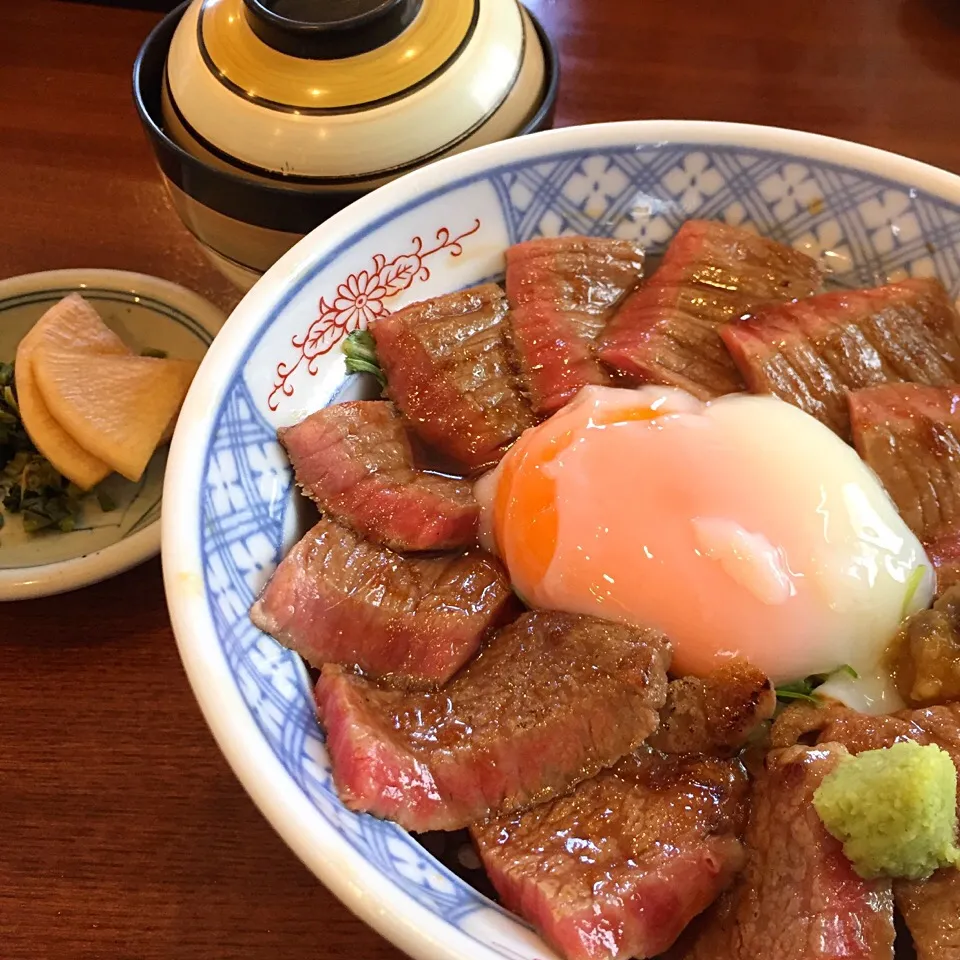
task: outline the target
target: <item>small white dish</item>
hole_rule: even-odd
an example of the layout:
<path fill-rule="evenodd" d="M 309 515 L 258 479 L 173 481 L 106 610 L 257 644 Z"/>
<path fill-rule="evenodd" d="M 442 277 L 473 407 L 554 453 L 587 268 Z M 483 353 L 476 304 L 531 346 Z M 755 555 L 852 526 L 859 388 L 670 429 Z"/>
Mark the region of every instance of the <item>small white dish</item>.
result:
<path fill-rule="evenodd" d="M 111 510 L 103 510 L 94 496 L 87 501 L 77 529 L 71 532 L 46 531 L 25 534 L 19 515 L 5 513 L 0 535 L 0 601 L 45 596 L 68 591 L 111 577 L 158 554 L 160 546 L 160 507 L 167 452 L 166 445 L 157 451 L 139 483 L 130 483 L 114 473 L 98 487 L 113 501 Z M 66 269 L 24 275 L 0 281 L 0 361 L 13 362 L 19 340 L 46 311 L 66 295 L 76 291 L 89 300 L 106 323 L 135 350 L 150 348 L 188 359 L 202 359 L 226 316 L 205 299 L 171 282 L 140 274 L 104 269 Z"/>

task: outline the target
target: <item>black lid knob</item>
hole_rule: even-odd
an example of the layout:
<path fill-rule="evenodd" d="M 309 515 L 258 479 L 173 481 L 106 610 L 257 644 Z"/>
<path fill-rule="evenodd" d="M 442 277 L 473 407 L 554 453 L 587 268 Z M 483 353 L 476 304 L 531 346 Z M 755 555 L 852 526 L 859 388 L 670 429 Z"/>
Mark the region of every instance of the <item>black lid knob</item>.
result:
<path fill-rule="evenodd" d="M 253 31 L 264 43 L 281 52 L 304 59 L 341 59 L 374 50 L 399 36 L 415 18 L 422 5 L 422 0 L 244 0 L 246 17 Z"/>

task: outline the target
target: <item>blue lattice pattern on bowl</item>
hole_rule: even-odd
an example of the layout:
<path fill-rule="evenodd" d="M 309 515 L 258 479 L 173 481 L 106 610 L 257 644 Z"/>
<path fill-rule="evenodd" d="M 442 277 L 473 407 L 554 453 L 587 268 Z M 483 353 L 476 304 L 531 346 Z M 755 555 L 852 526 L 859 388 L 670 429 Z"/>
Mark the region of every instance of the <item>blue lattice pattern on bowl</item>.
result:
<path fill-rule="evenodd" d="M 542 149 L 517 162 L 506 150 L 486 155 L 506 157 L 358 222 L 341 241 L 299 261 L 292 277 L 270 300 L 222 383 L 204 435 L 198 529 L 204 591 L 219 651 L 247 709 L 274 758 L 330 828 L 404 895 L 468 937 L 478 957 L 534 958 L 549 953 L 532 935 L 433 858 L 418 842 L 394 826 L 348 812 L 338 800 L 314 714 L 309 677 L 299 659 L 256 630 L 247 619 L 250 604 L 300 530 L 289 468 L 276 439 L 276 427 L 356 389 L 334 346 L 350 325 L 362 325 L 380 310 L 485 280 L 499 267 L 493 248 L 539 236 L 577 233 L 642 239 L 653 256 L 662 251 L 680 224 L 690 218 L 716 219 L 750 228 L 823 258 L 840 285 L 868 285 L 909 276 L 939 275 L 955 297 L 960 289 L 960 211 L 956 204 L 914 184 L 799 153 L 743 146 L 663 141 L 636 146 L 627 128 L 616 146 L 551 152 L 551 142 L 563 144 L 562 131 L 536 138 Z M 434 231 L 442 241 L 427 271 L 418 260 L 395 296 L 377 280 L 389 262 L 382 245 L 390 238 L 400 263 L 407 238 Z M 317 302 L 350 321 L 326 336 L 332 342 L 318 355 L 305 354 L 295 331 L 310 324 Z M 298 365 L 278 391 L 274 370 L 294 369 L 285 357 L 292 347 L 300 350 Z M 455 947 L 432 944 L 421 952 L 426 957 L 454 956 Z M 463 232 L 459 250 L 448 241 Z"/>

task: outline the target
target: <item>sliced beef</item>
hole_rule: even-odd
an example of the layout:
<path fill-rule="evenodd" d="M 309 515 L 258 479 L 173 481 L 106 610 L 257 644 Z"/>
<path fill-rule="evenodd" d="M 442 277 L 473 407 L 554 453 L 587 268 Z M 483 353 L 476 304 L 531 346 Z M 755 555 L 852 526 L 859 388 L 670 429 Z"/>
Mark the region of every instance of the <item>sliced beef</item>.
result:
<path fill-rule="evenodd" d="M 643 274 L 644 252 L 635 244 L 624 240 L 580 237 L 562 237 L 529 241 L 507 249 L 506 289 L 511 309 L 510 318 L 511 339 L 520 364 L 522 382 L 536 414 L 549 415 L 566 403 L 585 385 L 610 383 L 610 378 L 594 355 L 594 341 L 624 296 L 636 286 Z"/>
<path fill-rule="evenodd" d="M 877 473 L 907 524 L 923 540 L 960 522 L 960 386 L 935 387 L 910 383 L 892 383 L 849 393 L 849 407 L 853 439 L 859 454 Z"/>
<path fill-rule="evenodd" d="M 826 831 L 812 804 L 813 792 L 847 752 L 839 745 L 827 744 L 817 747 L 797 746 L 769 753 L 763 773 L 755 784 L 746 835 L 747 859 L 743 873 L 730 891 L 722 897 L 681 953 L 670 955 L 675 960 L 767 960 L 892 960 L 894 943 L 893 900 L 890 880 L 865 881 L 858 876 L 842 851 L 842 845 Z"/>
<path fill-rule="evenodd" d="M 954 586 L 936 601 L 932 609 L 922 611 L 911 617 L 902 627 L 891 646 L 891 659 L 897 687 L 904 700 L 913 706 L 924 706 L 960 699 L 960 587 Z"/>
<path fill-rule="evenodd" d="M 702 679 L 689 677 L 672 681 L 668 688 L 667 701 L 660 714 L 660 726 L 647 742 L 652 748 L 673 754 L 706 754 L 718 756 L 732 755 L 740 750 L 760 725 L 772 718 L 777 704 L 774 687 L 765 674 L 743 661 L 732 661 Z"/>
<path fill-rule="evenodd" d="M 851 392 L 849 402 L 853 440 L 860 455 L 877 473 L 908 525 L 924 543 L 937 570 L 938 591 L 942 592 L 960 581 L 960 385 L 938 387 L 906 383 L 894 383 Z"/>
<path fill-rule="evenodd" d="M 917 960 L 960 960 L 960 870 L 951 868 L 939 871 L 925 881 L 913 882 L 900 880 L 894 882 L 895 902 L 902 915 L 913 938 Z"/>
<path fill-rule="evenodd" d="M 392 404 L 386 401 L 359 401 L 336 404 L 321 409 L 294 426 L 278 430 L 278 435 L 290 458 L 299 485 L 322 509 L 365 537 L 397 551 L 451 550 L 475 544 L 477 537 L 479 510 L 470 483 L 414 469 L 413 454 L 403 423 Z"/>
<path fill-rule="evenodd" d="M 936 571 L 936 588 L 939 595 L 945 592 L 951 587 L 960 584 L 960 524 L 951 529 L 939 532 L 927 540 L 924 545 L 928 556 Z"/>
<path fill-rule="evenodd" d="M 829 293 L 783 305 L 772 305 L 755 311 L 752 317 L 730 324 L 720 332 L 749 389 L 755 393 L 773 394 L 815 416 L 845 439 L 851 436 L 847 392 L 892 382 L 907 382 L 943 386 L 960 380 L 960 341 L 957 314 L 942 284 L 936 279 L 914 279 L 867 290 L 857 290 Z"/>
<path fill-rule="evenodd" d="M 836 718 L 846 716 L 853 711 L 838 701 L 828 700 L 815 703 L 800 701 L 792 703 L 779 714 L 772 727 L 770 737 L 770 747 L 775 748 L 782 748 L 799 744 L 814 745 L 817 741 L 821 732 Z"/>
<path fill-rule="evenodd" d="M 748 779 L 737 761 L 700 757 L 667 757 L 649 750 L 624 759 L 615 768 L 579 785 L 571 794 L 527 811 L 475 825 L 471 832 L 485 867 L 504 905 L 530 921 L 552 947 L 568 960 L 613 960 L 655 957 L 670 946 L 691 919 L 707 907 L 728 884 L 742 864 L 743 854 L 739 838 L 745 820 Z"/>
<path fill-rule="evenodd" d="M 504 814 L 552 799 L 634 751 L 655 728 L 666 694 L 669 645 L 660 633 L 562 613 L 528 612 L 501 633 L 439 693 L 410 694 L 381 688 L 338 667 L 325 666 L 316 689 L 318 712 L 326 734 L 334 777 L 342 800 L 349 808 L 393 820 L 413 831 L 460 829 L 493 814 Z"/>
<path fill-rule="evenodd" d="M 886 748 L 897 742 L 912 740 L 924 745 L 936 744 L 949 753 L 960 771 L 960 701 L 938 706 L 900 711 L 893 714 L 876 716 L 864 714 L 836 703 L 820 707 L 809 704 L 791 705 L 779 716 L 773 728 L 772 741 L 775 745 L 787 744 L 794 738 L 816 736 L 818 743 L 840 743 L 851 753 L 856 754 L 869 750 Z"/>
<path fill-rule="evenodd" d="M 416 686 L 442 684 L 476 652 L 486 631 L 505 615 L 514 599 L 506 573 L 495 559 L 478 551 L 460 555 L 423 558 L 405 557 L 368 542 L 334 521 L 324 519 L 311 529 L 281 563 L 251 611 L 253 623 L 317 667 L 329 662 L 358 667 L 369 674 Z"/>
<path fill-rule="evenodd" d="M 512 441 L 535 421 L 528 403 L 520 392 L 506 339 L 507 300 L 500 288 L 492 284 L 412 305 L 376 321 L 370 328 L 376 343 L 380 364 L 387 378 L 387 392 L 419 437 L 472 470 L 495 464 Z"/>
<path fill-rule="evenodd" d="M 718 334 L 725 325 L 763 303 L 809 296 L 819 288 L 821 277 L 817 264 L 804 254 L 756 234 L 717 222 L 689 221 L 681 226 L 655 274 L 628 298 L 599 339 L 599 356 L 602 361 L 635 381 L 662 383 L 682 388 L 704 400 L 743 389 L 743 381 Z"/>
<path fill-rule="evenodd" d="M 936 744 L 950 754 L 960 769 L 960 702 L 946 705 L 903 711 L 890 715 L 872 716 L 849 710 L 836 713 L 820 732 L 819 739 L 821 743 L 834 742 L 843 744 L 851 753 L 856 754 L 867 750 L 885 748 L 898 741 L 913 740 L 923 745 Z"/>

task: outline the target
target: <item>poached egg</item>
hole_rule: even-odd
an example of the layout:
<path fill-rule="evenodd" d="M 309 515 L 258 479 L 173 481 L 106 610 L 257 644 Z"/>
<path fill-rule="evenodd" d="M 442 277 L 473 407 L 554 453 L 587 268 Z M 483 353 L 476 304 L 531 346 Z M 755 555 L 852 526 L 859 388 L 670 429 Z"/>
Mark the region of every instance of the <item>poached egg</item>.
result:
<path fill-rule="evenodd" d="M 920 542 L 908 529 L 874 473 L 847 444 L 816 419 L 775 397 L 736 394 L 705 403 L 680 390 L 650 385 L 639 390 L 590 386 L 548 420 L 524 433 L 496 468 L 477 482 L 484 538 L 505 563 L 518 594 L 530 605 L 660 628 L 673 641 L 675 674 L 705 675 L 729 658 L 746 658 L 779 685 L 849 665 L 860 677 L 834 684 L 828 692 L 861 710 L 884 713 L 902 706 L 882 665 L 885 651 L 903 619 L 930 604 L 934 588 L 934 572 Z"/>

